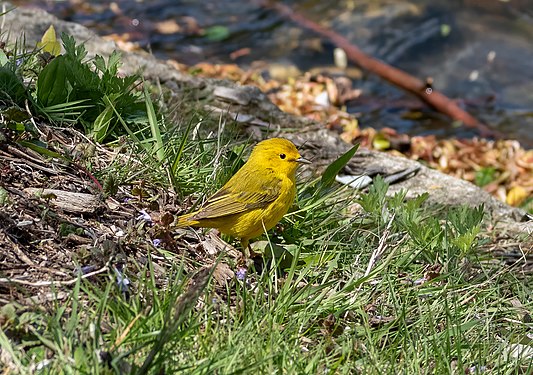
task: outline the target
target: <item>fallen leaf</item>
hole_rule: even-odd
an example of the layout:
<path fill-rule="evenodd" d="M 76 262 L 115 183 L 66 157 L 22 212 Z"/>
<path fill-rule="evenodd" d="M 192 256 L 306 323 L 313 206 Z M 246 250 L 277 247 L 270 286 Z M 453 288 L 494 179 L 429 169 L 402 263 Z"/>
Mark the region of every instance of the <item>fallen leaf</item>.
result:
<path fill-rule="evenodd" d="M 510 205 L 515 207 L 519 206 L 522 202 L 524 202 L 528 195 L 527 191 L 522 187 L 520 186 L 515 186 L 508 191 L 506 199 L 506 203 Z"/>
<path fill-rule="evenodd" d="M 182 30 L 181 29 L 180 25 L 174 20 L 172 19 L 171 19 L 155 23 L 155 30 L 156 30 L 160 33 L 165 35 L 170 34 L 178 33 Z"/>
<path fill-rule="evenodd" d="M 57 39 L 55 30 L 52 24 L 44 34 L 40 42 L 37 43 L 37 47 L 40 48 L 42 52 L 47 52 L 54 56 L 58 56 L 61 52 L 61 44 Z"/>

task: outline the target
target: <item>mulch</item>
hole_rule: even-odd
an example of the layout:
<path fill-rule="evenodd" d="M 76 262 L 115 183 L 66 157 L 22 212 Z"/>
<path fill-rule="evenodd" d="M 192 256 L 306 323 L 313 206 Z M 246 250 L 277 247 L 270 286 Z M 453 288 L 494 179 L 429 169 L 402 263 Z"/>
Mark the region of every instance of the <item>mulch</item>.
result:
<path fill-rule="evenodd" d="M 176 204 L 176 195 L 172 192 L 149 184 L 145 181 L 134 181 L 118 188 L 111 194 L 106 192 L 106 177 L 98 174 L 112 163 L 125 163 L 128 157 L 118 149 L 109 149 L 94 144 L 74 129 L 54 129 L 40 124 L 42 138 L 47 139 L 48 149 L 68 156 L 68 160 L 48 157 L 10 141 L 0 144 L 0 298 L 0 305 L 16 301 L 23 305 L 39 304 L 67 296 L 61 290 L 70 290 L 80 277 L 98 283 L 114 279 L 125 290 L 131 287 L 132 280 L 146 272 L 150 257 L 155 279 L 163 286 L 167 283 L 168 272 L 183 259 L 186 264 L 186 272 L 193 272 L 215 263 L 218 254 L 224 250 L 234 258 L 238 258 L 239 253 L 229 245 L 210 233 L 206 235 L 189 230 L 173 230 L 170 226 L 176 214 L 183 210 Z M 231 269 L 224 262 L 215 276 L 220 280 L 234 276 Z M 136 196 L 130 192 L 139 190 L 142 185 L 142 193 Z M 89 153 L 79 151 L 90 149 Z"/>

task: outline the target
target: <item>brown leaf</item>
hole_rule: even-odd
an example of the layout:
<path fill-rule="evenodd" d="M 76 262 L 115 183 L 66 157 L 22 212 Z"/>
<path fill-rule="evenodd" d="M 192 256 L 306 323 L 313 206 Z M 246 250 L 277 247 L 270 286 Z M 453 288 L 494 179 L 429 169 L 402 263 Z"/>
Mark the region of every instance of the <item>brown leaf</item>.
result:
<path fill-rule="evenodd" d="M 169 19 L 164 21 L 156 22 L 154 26 L 155 30 L 160 33 L 165 35 L 177 33 L 181 32 L 182 30 L 179 24 L 174 20 L 173 19 Z"/>

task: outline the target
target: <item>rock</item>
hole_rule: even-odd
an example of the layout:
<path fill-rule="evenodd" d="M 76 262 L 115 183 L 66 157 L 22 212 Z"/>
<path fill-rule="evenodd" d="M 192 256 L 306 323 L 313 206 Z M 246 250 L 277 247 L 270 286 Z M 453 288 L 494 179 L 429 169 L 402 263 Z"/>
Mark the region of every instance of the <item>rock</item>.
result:
<path fill-rule="evenodd" d="M 390 186 L 388 194 L 393 194 L 401 190 L 407 190 L 407 197 L 413 197 L 425 192 L 429 193 L 428 204 L 438 204 L 450 206 L 467 205 L 473 207 L 483 204 L 486 210 L 494 220 L 512 223 L 522 223 L 516 226 L 519 230 L 533 232 L 533 221 L 527 221 L 527 216 L 525 211 L 510 206 L 494 198 L 488 193 L 471 183 L 442 173 L 438 171 L 427 167 L 416 161 L 373 150 L 359 149 L 355 155 L 345 168 L 344 175 L 373 175 L 378 174 L 387 175 L 415 167 L 420 167 L 418 173 L 413 177 Z M 285 136 L 303 149 L 303 156 L 313 162 L 312 167 L 320 171 L 324 170 L 330 162 L 349 149 L 351 145 L 345 143 L 334 133 L 325 129 L 302 132 L 298 134 L 289 134 Z"/>

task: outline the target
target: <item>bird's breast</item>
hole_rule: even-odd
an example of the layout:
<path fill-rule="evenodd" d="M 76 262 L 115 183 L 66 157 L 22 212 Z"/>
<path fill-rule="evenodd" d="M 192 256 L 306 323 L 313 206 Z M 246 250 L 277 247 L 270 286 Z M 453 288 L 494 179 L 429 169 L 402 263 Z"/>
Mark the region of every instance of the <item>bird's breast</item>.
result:
<path fill-rule="evenodd" d="M 294 182 L 290 179 L 286 179 L 282 181 L 282 186 L 279 197 L 268 206 L 261 215 L 266 229 L 268 230 L 275 226 L 287 212 L 293 203 L 296 195 L 296 187 Z"/>

